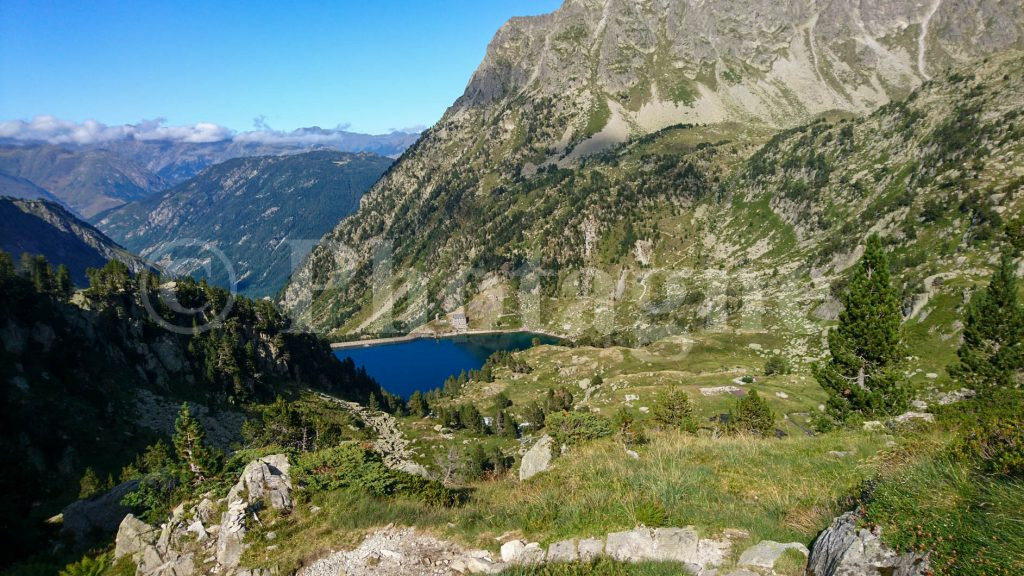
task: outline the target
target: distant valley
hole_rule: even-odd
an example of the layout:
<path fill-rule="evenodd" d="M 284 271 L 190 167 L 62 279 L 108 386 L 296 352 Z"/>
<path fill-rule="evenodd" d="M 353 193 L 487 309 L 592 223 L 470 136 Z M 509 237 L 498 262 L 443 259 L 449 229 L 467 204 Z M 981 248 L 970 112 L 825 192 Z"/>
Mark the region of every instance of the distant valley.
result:
<path fill-rule="evenodd" d="M 194 177 L 170 189 L 110 211 L 95 220 L 97 226 L 126 247 L 173 273 L 203 276 L 218 286 L 229 287 L 233 277 L 240 292 L 253 297 L 273 296 L 281 289 L 294 268 L 334 223 L 357 210 L 362 195 L 393 163 L 389 158 L 370 153 L 317 151 L 287 155 L 238 158 L 207 168 Z"/>

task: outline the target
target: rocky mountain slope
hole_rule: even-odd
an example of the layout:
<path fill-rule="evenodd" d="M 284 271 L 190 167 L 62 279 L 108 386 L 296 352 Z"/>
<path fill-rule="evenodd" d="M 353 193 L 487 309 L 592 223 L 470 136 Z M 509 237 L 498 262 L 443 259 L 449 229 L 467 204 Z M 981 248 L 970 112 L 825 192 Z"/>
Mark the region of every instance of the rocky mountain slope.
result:
<path fill-rule="evenodd" d="M 44 255 L 50 263 L 67 265 L 76 284 L 86 285 L 86 268 L 99 268 L 111 260 L 121 261 L 134 271 L 142 270 L 145 266 L 142 260 L 117 244 L 98 230 L 77 218 L 62 206 L 46 200 L 29 200 L 0 196 L 0 249 L 11 254 L 16 258 L 25 252 Z"/>
<path fill-rule="evenodd" d="M 187 182 L 141 201 L 129 204 L 105 215 L 96 223 L 99 227 L 129 248 L 181 274 L 200 274 L 219 285 L 227 287 L 230 281 L 226 263 L 212 256 L 211 247 L 220 250 L 230 265 L 239 291 L 254 296 L 274 295 L 284 285 L 294 265 L 306 256 L 314 243 L 340 219 L 355 211 L 360 198 L 392 164 L 390 159 L 375 154 L 317 151 L 292 155 L 239 158 L 209 168 Z"/>
<path fill-rule="evenodd" d="M 381 217 L 376 188 L 364 201 L 364 210 L 346 221 L 317 249 L 286 292 L 286 301 L 314 327 L 342 332 L 402 331 L 432 320 L 436 314 L 466 303 L 479 326 L 529 326 L 577 334 L 604 321 L 604 331 L 634 332 L 652 324 L 673 330 L 699 328 L 721 313 L 729 297 L 742 300 L 741 291 L 777 301 L 811 333 L 818 318 L 810 314 L 828 297 L 827 282 L 851 262 L 864 233 L 871 229 L 886 235 L 908 272 L 905 289 L 909 307 L 927 300 L 925 280 L 938 273 L 963 274 L 942 264 L 939 254 L 955 254 L 965 262 L 986 261 L 990 243 L 1003 240 L 1018 226 L 1021 209 L 1014 193 L 1020 184 L 1022 138 L 1013 122 L 1021 112 L 1020 53 L 1014 53 L 935 78 L 906 99 L 856 120 L 820 121 L 783 132 L 761 147 L 740 143 L 705 144 L 686 126 L 670 128 L 591 158 L 574 169 L 551 168 L 483 194 L 470 194 L 456 202 L 451 188 L 435 191 L 443 196 L 416 209 L 417 196 L 404 200 L 411 216 L 375 222 L 378 228 L 362 228 Z M 384 290 L 373 301 L 364 292 L 379 265 L 357 255 L 392 241 L 391 269 L 407 275 L 394 280 L 393 305 Z M 619 310 L 599 323 L 579 307 Z M 402 171 L 398 165 L 384 181 Z M 442 205 L 455 215 L 446 218 Z"/>
<path fill-rule="evenodd" d="M 365 293 L 373 256 L 382 246 L 394 251 L 393 267 L 421 269 L 422 282 L 408 283 L 396 297 L 400 302 L 422 297 L 402 294 L 416 286 L 430 304 L 426 318 L 456 303 L 439 288 L 445 278 L 464 277 L 471 266 L 487 264 L 476 276 L 531 258 L 551 260 L 536 253 L 571 244 L 575 249 L 559 254 L 558 260 L 578 260 L 583 246 L 622 229 L 626 221 L 617 214 L 611 222 L 581 208 L 605 203 L 604 213 L 633 211 L 640 206 L 611 197 L 607 181 L 594 180 L 585 191 L 578 178 L 592 161 L 614 164 L 621 150 L 602 160 L 580 160 L 612 146 L 670 126 L 691 151 L 700 143 L 757 143 L 779 129 L 804 123 L 820 115 L 860 114 L 909 94 L 929 78 L 942 76 L 943 69 L 982 55 L 1024 45 L 1024 13 L 1019 5 L 1002 2 L 871 3 L 854 6 L 843 3 L 744 3 L 654 2 L 637 4 L 612 0 L 605 2 L 570 1 L 552 15 L 512 20 L 499 31 L 464 94 L 364 199 L 361 211 L 339 224 L 299 271 L 283 302 L 319 329 L 367 330 L 368 304 L 352 302 Z M 708 155 L 746 157 L 754 148 L 718 146 L 693 155 L 663 154 L 658 169 L 638 157 L 630 169 L 598 170 L 602 177 L 616 170 L 626 185 L 652 202 L 665 193 L 684 198 L 716 188 L 715 168 L 683 171 L 687 160 L 696 168 Z M 655 192 L 640 176 L 664 170 L 677 170 L 679 181 Z M 556 209 L 567 206 L 567 197 L 580 197 L 563 219 L 552 217 Z"/>

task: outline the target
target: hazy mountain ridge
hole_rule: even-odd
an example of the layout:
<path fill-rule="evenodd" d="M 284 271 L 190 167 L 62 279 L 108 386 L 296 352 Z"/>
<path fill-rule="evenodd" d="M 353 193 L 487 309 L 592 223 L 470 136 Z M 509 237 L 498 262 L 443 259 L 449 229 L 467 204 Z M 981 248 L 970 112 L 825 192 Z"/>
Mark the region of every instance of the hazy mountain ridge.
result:
<path fill-rule="evenodd" d="M 46 191 L 83 217 L 93 219 L 106 211 L 184 182 L 209 166 L 240 157 L 296 154 L 313 150 L 338 150 L 350 152 L 368 152 L 385 156 L 397 156 L 419 138 L 418 134 L 400 132 L 378 135 L 368 135 L 335 130 L 308 128 L 295 135 L 284 134 L 273 140 L 251 138 L 241 135 L 236 138 L 212 142 L 194 142 L 152 139 L 143 140 L 128 138 L 85 144 L 54 144 L 38 141 L 0 140 L 0 170 L 14 177 L 21 178 Z M 12 181 L 0 180 L 0 193 L 16 195 L 22 187 Z"/>
<path fill-rule="evenodd" d="M 166 184 L 163 179 L 132 161 L 103 148 L 90 148 L 74 149 L 51 145 L 29 145 L 25 146 L 0 146 L 0 170 L 24 179 L 52 194 L 73 211 L 86 218 L 113 207 L 144 197 L 154 190 L 162 189 Z"/>
<path fill-rule="evenodd" d="M 82 285 L 86 283 L 85 269 L 101 267 L 110 260 L 120 261 L 136 272 L 145 268 L 143 261 L 120 246 L 92 226 L 80 220 L 58 204 L 40 199 L 18 199 L 0 196 L 0 248 L 16 258 L 24 252 L 44 255 L 52 265 L 64 264 L 68 267 L 76 284 Z"/>
<path fill-rule="evenodd" d="M 371 255 L 378 246 L 393 245 L 396 265 L 425 270 L 432 314 L 454 303 L 438 286 L 438 280 L 469 267 L 486 253 L 513 262 L 534 254 L 544 261 L 579 261 L 584 211 L 569 214 L 570 225 L 540 232 L 552 219 L 558 196 L 538 195 L 522 212 L 518 234 L 539 230 L 533 242 L 497 240 L 487 231 L 511 216 L 507 209 L 524 190 L 549 187 L 537 169 L 555 163 L 564 168 L 578 164 L 582 157 L 665 125 L 683 122 L 690 151 L 701 142 L 762 142 L 780 127 L 792 126 L 826 112 L 861 113 L 908 94 L 928 77 L 951 65 L 976 56 L 1021 45 L 1024 16 L 1019 6 L 1000 2 L 936 3 L 929 7 L 908 2 L 863 4 L 855 10 L 844 3 L 741 3 L 728 7 L 715 3 L 568 2 L 554 14 L 512 20 L 499 31 L 465 93 L 364 198 L 360 212 L 342 222 L 313 253 L 287 291 L 283 301 L 320 329 L 364 330 L 363 323 L 349 320 L 366 316 L 366 302 L 355 304 L 368 284 Z M 624 223 L 595 219 L 598 235 Z M 669 106 L 654 96 L 674 87 L 676 101 Z M 548 256 L 554 245 L 574 247 L 562 255 Z M 494 217 L 475 227 L 475 214 L 493 213 Z M 741 158 L 755 149 L 741 146 L 730 154 Z M 606 194 L 599 183 L 590 188 L 592 194 Z M 668 189 L 674 195 L 686 197 L 688 192 Z M 650 170 L 636 165 L 634 176 Z"/>
<path fill-rule="evenodd" d="M 166 191 L 107 213 L 97 222 L 98 226 L 130 249 L 172 267 L 175 273 L 190 274 L 212 262 L 213 272 L 208 275 L 211 282 L 227 287 L 228 278 L 222 262 L 206 249 L 212 246 L 221 251 L 234 267 L 239 290 L 251 296 L 274 295 L 287 280 L 294 262 L 299 262 L 336 221 L 357 209 L 359 199 L 388 168 L 393 161 L 375 154 L 316 151 L 290 155 L 237 158 L 208 168 L 195 177 Z"/>

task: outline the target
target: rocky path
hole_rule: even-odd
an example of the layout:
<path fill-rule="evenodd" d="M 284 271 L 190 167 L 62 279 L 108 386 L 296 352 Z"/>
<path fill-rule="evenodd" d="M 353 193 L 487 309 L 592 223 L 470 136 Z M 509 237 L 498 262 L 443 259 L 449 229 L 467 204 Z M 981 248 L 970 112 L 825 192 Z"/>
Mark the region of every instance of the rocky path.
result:
<path fill-rule="evenodd" d="M 412 528 L 397 528 L 389 526 L 367 536 L 361 545 L 353 550 L 336 552 L 316 561 L 299 572 L 299 576 L 365 576 L 385 574 L 391 576 L 428 576 L 473 573 L 495 573 L 504 566 L 493 560 L 486 551 L 468 551 L 451 542 L 440 540 L 418 532 Z"/>
<path fill-rule="evenodd" d="M 915 319 L 934 296 L 937 291 L 936 280 L 947 280 L 956 276 L 955 273 L 946 272 L 932 275 L 926 278 L 923 283 L 924 293 L 916 294 L 911 311 L 907 314 L 906 319 Z"/>
<path fill-rule="evenodd" d="M 372 411 L 357 403 L 343 400 L 326 394 L 320 393 L 322 399 L 339 404 L 358 418 L 367 426 L 373 429 L 378 437 L 374 441 L 374 448 L 381 453 L 387 466 L 393 469 L 429 478 L 429 472 L 421 465 L 413 462 L 410 447 L 411 443 L 402 433 L 397 421 L 393 416 L 384 412 Z"/>

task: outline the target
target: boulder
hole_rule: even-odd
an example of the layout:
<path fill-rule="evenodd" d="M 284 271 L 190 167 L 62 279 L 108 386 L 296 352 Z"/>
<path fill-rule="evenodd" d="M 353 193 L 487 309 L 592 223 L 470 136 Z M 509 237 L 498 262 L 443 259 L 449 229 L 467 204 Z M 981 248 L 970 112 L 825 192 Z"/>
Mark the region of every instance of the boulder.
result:
<path fill-rule="evenodd" d="M 141 555 L 146 546 L 154 546 L 158 541 L 160 534 L 160 530 L 138 519 L 130 513 L 125 516 L 120 524 L 115 541 L 115 558 L 130 556 L 137 562 L 141 560 Z"/>
<path fill-rule="evenodd" d="M 545 552 L 536 541 L 528 544 L 520 540 L 513 540 L 505 543 L 501 547 L 501 554 L 502 562 L 522 565 L 543 563 L 545 559 Z"/>
<path fill-rule="evenodd" d="M 850 511 L 834 520 L 831 526 L 819 535 L 812 548 L 806 573 L 809 576 L 924 576 L 930 573 L 928 557 L 912 553 L 900 554 L 884 545 L 880 538 L 880 530 L 857 529 L 856 523 L 858 516 Z"/>
<path fill-rule="evenodd" d="M 254 460 L 247 465 L 241 474 L 239 480 L 229 492 L 227 499 L 227 510 L 222 514 L 216 552 L 217 562 L 223 567 L 230 569 L 236 568 L 244 548 L 244 539 L 246 531 L 246 519 L 250 512 L 258 511 L 266 501 L 274 509 L 291 511 L 293 503 L 291 495 L 292 484 L 289 472 L 290 467 L 286 454 L 277 454 Z"/>
<path fill-rule="evenodd" d="M 529 449 L 523 457 L 520 468 L 519 475 L 520 480 L 526 480 L 541 472 L 545 471 L 549 468 L 552 457 L 552 452 L 553 440 L 549 435 L 544 435 Z"/>
<path fill-rule="evenodd" d="M 635 562 L 655 559 L 655 544 L 654 531 L 647 528 L 639 528 L 629 531 L 608 533 L 605 551 L 607 555 L 616 560 L 624 562 Z"/>
<path fill-rule="evenodd" d="M 782 555 L 787 550 L 791 549 L 796 550 L 805 556 L 809 556 L 809 551 L 803 544 L 797 543 L 780 543 L 766 540 L 759 543 L 743 552 L 740 557 L 738 563 L 739 567 L 751 567 L 764 568 L 770 570 L 774 568 L 776 562 Z"/>
<path fill-rule="evenodd" d="M 579 560 L 585 562 L 590 561 L 602 555 L 604 552 L 605 545 L 603 540 L 595 538 L 586 539 L 580 540 L 578 544 L 578 552 Z"/>
<path fill-rule="evenodd" d="M 921 420 L 925 422 L 934 422 L 934 415 L 930 413 L 910 411 L 897 416 L 893 419 L 894 422 L 902 424 L 914 420 Z"/>
<path fill-rule="evenodd" d="M 229 502 L 244 495 L 249 505 L 258 504 L 267 501 L 272 508 L 281 510 L 290 511 L 292 507 L 292 500 L 291 496 L 292 484 L 289 472 L 290 467 L 286 454 L 277 454 L 258 459 L 249 463 L 243 471 L 238 482 L 232 489 L 228 497 Z"/>
<path fill-rule="evenodd" d="M 534 542 L 527 544 L 520 554 L 518 563 L 523 565 L 538 564 L 542 564 L 545 560 L 545 553 L 544 549 L 540 547 L 539 543 Z"/>
<path fill-rule="evenodd" d="M 62 513 L 63 521 L 62 531 L 78 542 L 83 542 L 91 536 L 99 534 L 106 535 L 115 533 L 124 519 L 130 512 L 129 508 L 121 504 L 121 500 L 129 493 L 135 490 L 138 485 L 138 480 L 132 480 L 121 484 L 102 494 L 90 499 L 77 501 L 64 508 Z"/>
<path fill-rule="evenodd" d="M 115 540 L 115 558 L 129 557 L 138 566 L 137 573 L 149 576 L 191 576 L 197 573 L 192 553 L 183 554 L 169 546 L 165 541 L 160 530 L 141 521 L 129 514 L 122 521 Z"/>
<path fill-rule="evenodd" d="M 238 566 L 243 547 L 246 530 L 246 516 L 249 508 L 247 502 L 239 498 L 229 499 L 228 510 L 222 514 L 216 552 L 216 560 L 222 566 L 233 568 Z"/>
<path fill-rule="evenodd" d="M 503 562 L 510 563 L 517 562 L 522 553 L 526 545 L 522 540 L 513 540 L 503 544 L 500 549 L 501 558 Z"/>
<path fill-rule="evenodd" d="M 577 549 L 575 540 L 564 540 L 550 545 L 547 556 L 548 562 L 572 562 L 578 559 Z"/>
<path fill-rule="evenodd" d="M 699 542 L 698 534 L 692 528 L 659 528 L 654 531 L 654 548 L 652 558 L 661 561 L 670 561 L 696 564 Z"/>

